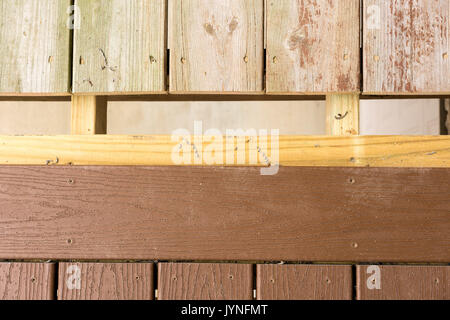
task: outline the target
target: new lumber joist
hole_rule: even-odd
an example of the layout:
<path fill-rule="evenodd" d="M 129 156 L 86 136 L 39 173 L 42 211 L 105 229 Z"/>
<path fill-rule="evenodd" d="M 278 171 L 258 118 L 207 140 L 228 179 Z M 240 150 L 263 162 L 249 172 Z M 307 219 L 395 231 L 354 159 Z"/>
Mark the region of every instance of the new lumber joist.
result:
<path fill-rule="evenodd" d="M 214 155 L 214 165 L 265 166 L 277 164 L 281 166 L 366 167 L 393 167 L 450 168 L 450 136 L 290 136 L 268 137 L 266 143 L 257 137 L 222 137 L 222 144 L 214 145 L 214 153 L 211 153 L 211 143 L 218 141 L 206 136 L 160 136 L 82 135 L 71 136 L 0 136 L 0 165 L 145 165 L 149 166 L 180 165 L 206 165 L 210 154 Z M 191 159 L 179 162 L 174 161 L 174 155 L 177 151 L 177 160 L 184 154 L 191 154 Z M 250 159 L 257 159 L 254 164 Z"/>

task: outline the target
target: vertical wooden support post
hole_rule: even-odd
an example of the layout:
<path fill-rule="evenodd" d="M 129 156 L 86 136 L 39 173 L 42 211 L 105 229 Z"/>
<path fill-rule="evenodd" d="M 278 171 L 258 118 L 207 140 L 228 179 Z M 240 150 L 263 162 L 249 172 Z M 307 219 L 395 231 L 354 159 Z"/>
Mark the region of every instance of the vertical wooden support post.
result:
<path fill-rule="evenodd" d="M 327 96 L 326 101 L 326 117 L 327 135 L 336 135 L 340 136 L 351 135 L 359 135 L 360 130 L 359 125 L 359 96 L 358 92 L 353 94 L 332 94 Z"/>
<path fill-rule="evenodd" d="M 72 95 L 71 118 L 71 133 L 74 134 L 82 135 L 107 134 L 107 101 L 106 97 L 96 96 L 82 96 Z"/>

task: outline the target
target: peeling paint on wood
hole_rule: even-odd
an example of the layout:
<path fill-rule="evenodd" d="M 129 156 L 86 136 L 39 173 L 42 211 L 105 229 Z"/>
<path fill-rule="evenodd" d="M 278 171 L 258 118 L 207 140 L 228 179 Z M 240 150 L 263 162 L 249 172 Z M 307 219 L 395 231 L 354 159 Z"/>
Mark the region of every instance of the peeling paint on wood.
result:
<path fill-rule="evenodd" d="M 399 0 L 395 1 L 375 0 L 366 0 L 364 6 L 364 93 L 395 93 L 399 94 L 444 93 L 450 93 L 449 68 L 450 64 L 448 35 L 449 29 L 449 0 Z"/>
<path fill-rule="evenodd" d="M 268 0 L 267 5 L 267 92 L 272 93 L 283 93 L 292 92 L 316 94 L 335 92 L 358 92 L 360 79 L 360 0 L 337 1 L 333 0 Z"/>

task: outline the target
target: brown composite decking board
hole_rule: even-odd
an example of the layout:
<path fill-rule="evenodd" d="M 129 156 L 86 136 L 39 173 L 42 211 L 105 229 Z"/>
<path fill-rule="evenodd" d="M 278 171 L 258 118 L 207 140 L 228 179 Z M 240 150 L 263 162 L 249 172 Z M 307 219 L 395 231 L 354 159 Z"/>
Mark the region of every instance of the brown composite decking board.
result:
<path fill-rule="evenodd" d="M 152 300 L 154 297 L 154 284 L 153 271 L 154 265 L 149 263 L 59 263 L 58 300 Z"/>
<path fill-rule="evenodd" d="M 297 93 L 320 94 L 334 92 L 360 92 L 360 0 L 266 0 L 267 66 L 267 93 Z"/>
<path fill-rule="evenodd" d="M 448 36 L 449 28 L 449 13 L 450 9 L 449 0 L 400 0 L 396 1 L 374 0 L 364 0 L 364 71 L 364 93 L 378 93 L 409 94 L 446 93 L 450 92 L 449 70 L 450 56 Z"/>
<path fill-rule="evenodd" d="M 448 185 L 450 170 L 434 168 L 348 168 L 281 167 L 278 175 L 262 176 L 259 167 L 170 167 L 0 166 L 0 259 L 117 259 L 229 261 L 242 260 L 250 261 L 417 262 L 450 262 L 450 251 L 444 250 L 450 242 L 450 201 Z"/>
<path fill-rule="evenodd" d="M 377 266 L 379 269 L 379 278 L 373 277 L 375 271 L 372 269 L 367 269 L 371 266 L 357 266 L 357 300 L 450 300 L 450 266 Z"/>
<path fill-rule="evenodd" d="M 190 263 L 160 263 L 158 266 L 158 300 L 251 300 L 253 297 L 253 270 L 252 265 L 248 264 Z"/>
<path fill-rule="evenodd" d="M 244 93 L 264 92 L 264 0 L 169 0 L 169 23 L 168 27 L 170 56 L 170 92 L 185 93 L 189 92 Z"/>
<path fill-rule="evenodd" d="M 51 263 L 0 263 L 0 300 L 51 300 L 55 299 L 55 285 L 56 273 L 55 264 Z"/>
<path fill-rule="evenodd" d="M 257 300 L 351 300 L 353 291 L 352 276 L 352 266 L 302 265 L 257 265 Z"/>

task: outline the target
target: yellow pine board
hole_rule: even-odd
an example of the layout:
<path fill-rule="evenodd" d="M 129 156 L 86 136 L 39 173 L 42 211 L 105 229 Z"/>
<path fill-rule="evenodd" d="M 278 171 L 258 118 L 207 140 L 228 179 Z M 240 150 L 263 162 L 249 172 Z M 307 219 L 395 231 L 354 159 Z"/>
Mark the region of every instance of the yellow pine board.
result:
<path fill-rule="evenodd" d="M 226 138 L 217 149 L 217 162 L 207 163 L 211 143 L 208 137 L 175 137 L 173 141 L 171 136 L 131 136 L 98 135 L 94 136 L 0 136 L 0 165 L 200 165 L 256 165 L 249 160 L 256 155 L 258 161 L 257 165 L 268 166 L 266 165 L 299 166 L 387 167 L 450 167 L 450 136 L 358 136 L 342 137 L 308 136 L 279 136 L 279 161 L 276 161 L 276 152 L 270 148 L 270 141 L 266 151 L 263 143 L 247 138 L 243 139 L 245 146 L 245 160 L 238 162 L 239 152 L 244 152 L 232 144 L 226 145 Z M 174 162 L 173 154 L 187 155 L 187 160 L 181 163 Z M 227 155 L 231 161 L 226 162 Z"/>

